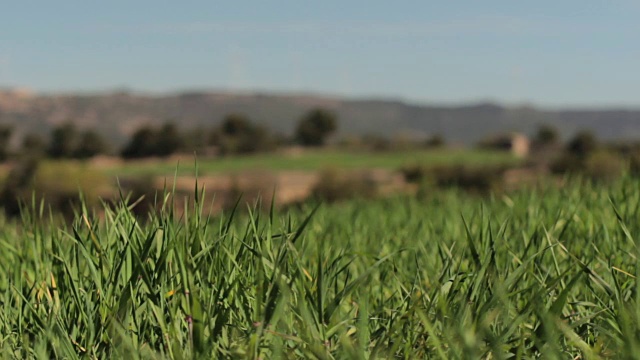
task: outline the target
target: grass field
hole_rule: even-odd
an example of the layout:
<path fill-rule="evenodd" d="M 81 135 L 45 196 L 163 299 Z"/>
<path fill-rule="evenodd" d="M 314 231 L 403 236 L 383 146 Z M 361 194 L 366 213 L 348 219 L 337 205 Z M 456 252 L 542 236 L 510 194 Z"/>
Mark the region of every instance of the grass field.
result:
<path fill-rule="evenodd" d="M 329 167 L 354 169 L 365 168 L 375 168 L 396 169 L 405 165 L 416 164 L 439 165 L 449 164 L 454 165 L 461 164 L 479 166 L 497 164 L 512 164 L 518 162 L 517 158 L 505 152 L 468 150 L 447 150 L 417 150 L 374 153 L 370 152 L 355 152 L 328 150 L 309 151 L 298 155 L 285 155 L 277 153 L 267 154 L 225 157 L 212 159 L 198 159 L 198 171 L 200 175 L 227 172 L 235 172 L 251 170 L 317 170 Z M 176 172 L 176 161 L 131 161 L 108 169 L 111 175 L 172 175 Z M 190 159 L 180 164 L 178 171 L 179 175 L 189 175 L 195 173 L 194 161 Z"/>
<path fill-rule="evenodd" d="M 71 226 L 47 225 L 47 213 L 26 214 L 18 225 L 6 221 L 0 228 L 0 355 L 9 358 L 264 358 L 371 359 L 375 358 L 504 359 L 542 358 L 557 359 L 637 358 L 640 353 L 640 294 L 637 283 L 640 230 L 640 192 L 638 179 L 625 178 L 611 185 L 597 185 L 575 180 L 563 186 L 483 198 L 451 190 L 420 198 L 397 197 L 383 200 L 350 202 L 316 207 L 311 205 L 284 213 L 239 211 L 210 218 L 201 215 L 208 205 L 194 202 L 194 209 L 176 220 L 168 209 L 139 223 L 124 206 L 107 211 L 103 220 L 84 210 Z"/>

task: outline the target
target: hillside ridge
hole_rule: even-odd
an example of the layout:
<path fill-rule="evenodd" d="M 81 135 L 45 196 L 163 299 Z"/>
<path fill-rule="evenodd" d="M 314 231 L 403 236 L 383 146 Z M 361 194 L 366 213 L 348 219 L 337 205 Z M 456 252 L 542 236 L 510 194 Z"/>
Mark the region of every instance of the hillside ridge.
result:
<path fill-rule="evenodd" d="M 266 92 L 186 91 L 177 93 L 155 94 L 120 91 L 98 93 L 60 94 L 40 94 L 24 89 L 0 89 L 0 123 L 13 125 L 20 135 L 31 132 L 44 134 L 57 124 L 70 121 L 82 128 L 93 128 L 117 144 L 122 144 L 133 131 L 143 125 L 151 125 L 174 121 L 187 128 L 216 126 L 228 113 L 242 113 L 278 133 L 290 134 L 299 118 L 311 108 L 320 107 L 336 112 L 340 122 L 339 135 L 375 135 L 390 136 L 409 133 L 414 136 L 443 135 L 448 141 L 470 144 L 496 132 L 516 131 L 532 134 L 540 124 L 549 124 L 557 127 L 562 135 L 567 137 L 580 129 L 588 129 L 604 140 L 640 138 L 640 109 L 616 108 L 591 109 L 587 108 L 555 109 L 551 110 L 532 106 L 505 106 L 490 102 L 458 105 L 428 105 L 412 103 L 396 99 L 370 98 L 354 99 L 331 95 L 274 93 Z"/>

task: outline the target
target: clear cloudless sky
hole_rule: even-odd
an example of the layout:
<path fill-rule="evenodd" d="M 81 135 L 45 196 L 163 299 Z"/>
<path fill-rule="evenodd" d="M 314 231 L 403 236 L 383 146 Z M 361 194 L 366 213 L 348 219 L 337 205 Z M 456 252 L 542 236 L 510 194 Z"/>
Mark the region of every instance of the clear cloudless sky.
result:
<path fill-rule="evenodd" d="M 457 103 L 490 100 L 509 104 L 530 103 L 545 106 L 640 106 L 640 1 L 557 0 L 519 1 L 376 1 L 288 1 L 118 1 L 5 1 L 0 8 L 0 87 L 25 87 L 44 92 L 105 91 L 123 89 L 150 92 L 169 92 L 193 89 L 216 89 L 242 91 L 314 92 L 359 97 L 387 97 L 429 103 Z"/>

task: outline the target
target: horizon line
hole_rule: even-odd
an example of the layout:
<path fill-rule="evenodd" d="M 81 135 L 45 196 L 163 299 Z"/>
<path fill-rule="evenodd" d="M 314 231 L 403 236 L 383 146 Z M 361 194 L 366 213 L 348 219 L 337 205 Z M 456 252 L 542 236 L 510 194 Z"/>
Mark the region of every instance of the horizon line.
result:
<path fill-rule="evenodd" d="M 409 106 L 438 107 L 453 108 L 488 105 L 511 109 L 528 108 L 555 111 L 604 111 L 608 110 L 625 111 L 640 111 L 640 104 L 584 104 L 562 104 L 550 105 L 528 100 L 516 101 L 509 101 L 496 99 L 489 96 L 457 100 L 446 100 L 440 99 L 434 100 L 414 98 L 391 94 L 347 94 L 336 91 L 328 91 L 308 89 L 295 90 L 281 89 L 252 88 L 247 89 L 224 87 L 207 87 L 194 85 L 190 87 L 177 87 L 173 89 L 167 89 L 155 90 L 125 86 L 108 87 L 89 89 L 67 89 L 49 90 L 35 89 L 27 86 L 13 85 L 0 85 L 0 93 L 21 93 L 25 96 L 33 97 L 64 96 L 100 96 L 118 94 L 118 93 L 148 97 L 177 96 L 193 93 L 198 94 L 212 94 L 242 96 L 258 96 L 263 95 L 281 97 L 315 97 L 328 100 L 341 101 L 367 101 L 398 102 Z"/>

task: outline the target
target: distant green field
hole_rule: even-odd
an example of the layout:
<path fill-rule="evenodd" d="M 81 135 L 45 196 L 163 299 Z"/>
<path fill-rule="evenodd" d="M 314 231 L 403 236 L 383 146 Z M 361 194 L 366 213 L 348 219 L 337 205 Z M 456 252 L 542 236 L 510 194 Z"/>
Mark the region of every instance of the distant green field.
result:
<path fill-rule="evenodd" d="M 297 156 L 274 153 L 257 155 L 237 156 L 209 159 L 198 159 L 197 164 L 199 175 L 215 173 L 257 170 L 316 170 L 329 167 L 352 169 L 367 168 L 380 168 L 391 169 L 412 164 L 430 165 L 459 164 L 474 166 L 479 166 L 499 164 L 510 164 L 518 162 L 517 158 L 506 152 L 461 150 L 417 150 L 380 153 L 335 151 L 320 151 L 308 152 Z M 173 175 L 178 167 L 178 174 L 183 175 L 195 174 L 195 161 L 182 162 L 178 165 L 175 161 L 165 160 L 156 161 L 135 161 L 111 168 L 107 170 L 110 175 Z"/>

